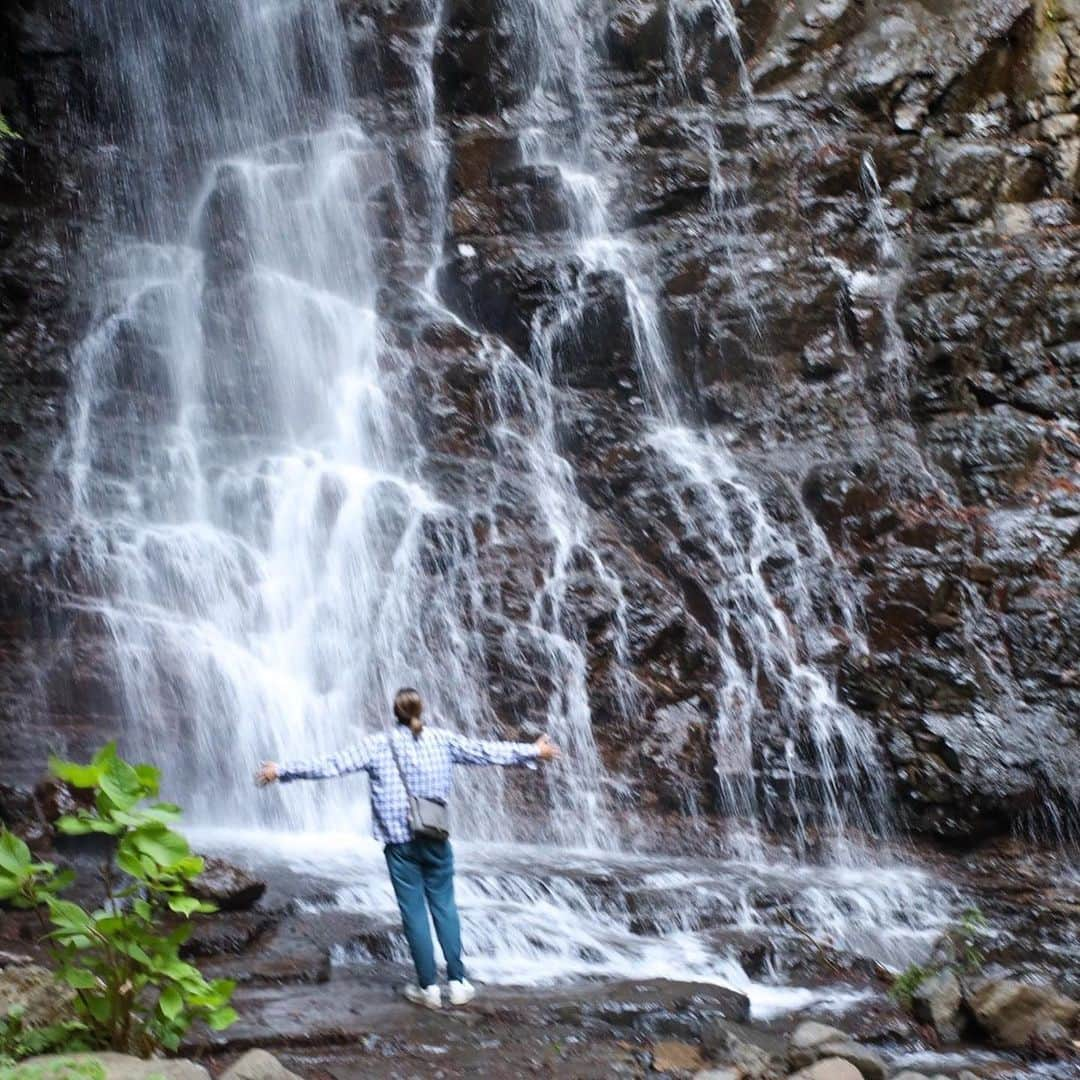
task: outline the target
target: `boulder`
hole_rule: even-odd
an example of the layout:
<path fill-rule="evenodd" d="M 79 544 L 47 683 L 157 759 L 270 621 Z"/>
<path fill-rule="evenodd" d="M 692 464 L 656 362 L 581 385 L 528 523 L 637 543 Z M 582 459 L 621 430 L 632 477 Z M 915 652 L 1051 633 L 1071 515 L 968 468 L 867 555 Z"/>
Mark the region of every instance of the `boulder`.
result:
<path fill-rule="evenodd" d="M 862 1075 L 857 1068 L 841 1058 L 833 1057 L 823 1059 L 792 1074 L 789 1080 L 861 1080 Z"/>
<path fill-rule="evenodd" d="M 715 1019 L 702 1024 L 700 1034 L 702 1048 L 711 1060 L 729 1062 L 737 1075 L 745 1080 L 762 1080 L 775 1074 L 776 1070 L 774 1063 L 782 1046 L 776 1036 L 720 1019 Z"/>
<path fill-rule="evenodd" d="M 265 882 L 256 878 L 245 870 L 219 858 L 209 856 L 205 859 L 203 871 L 191 886 L 192 893 L 200 899 L 216 904 L 220 910 L 232 911 L 250 908 L 261 898 L 267 887 Z"/>
<path fill-rule="evenodd" d="M 112 1052 L 44 1055 L 27 1059 L 4 1076 L 10 1080 L 40 1080 L 43 1076 L 53 1080 L 81 1080 L 86 1077 L 85 1065 L 96 1062 L 104 1068 L 105 1080 L 210 1080 L 210 1074 L 204 1067 L 183 1059 L 144 1059 Z"/>
<path fill-rule="evenodd" d="M 978 1025 L 994 1043 L 1003 1046 L 1021 1048 L 1040 1042 L 1058 1043 L 1065 1041 L 1080 1023 L 1080 1003 L 1060 993 L 1053 986 L 1025 983 L 1009 979 L 992 979 L 981 984 L 968 997 L 967 1004 Z"/>
<path fill-rule="evenodd" d="M 814 1021 L 804 1021 L 798 1025 L 791 1037 L 788 1052 L 788 1060 L 793 1068 L 800 1068 L 812 1064 L 824 1055 L 818 1052 L 820 1047 L 829 1043 L 841 1043 L 847 1041 L 847 1035 L 839 1029 Z"/>
<path fill-rule="evenodd" d="M 70 1007 L 74 991 L 57 983 L 49 970 L 36 964 L 17 963 L 3 968 L 0 972 L 0 1016 L 4 1016 L 11 1007 L 20 1007 L 24 1008 L 23 1023 L 28 1027 L 38 1027 L 57 1023 L 70 1018 Z"/>
<path fill-rule="evenodd" d="M 839 1029 L 813 1021 L 807 1021 L 798 1026 L 792 1036 L 788 1052 L 789 1063 L 794 1068 L 806 1067 L 827 1059 L 839 1059 L 855 1067 L 866 1080 L 884 1080 L 887 1070 L 883 1059 L 873 1051 L 860 1045 Z"/>
<path fill-rule="evenodd" d="M 944 1041 L 954 1041 L 959 1038 L 960 1011 L 962 1003 L 962 988 L 958 978 L 951 970 L 945 969 L 923 980 L 912 994 L 912 1007 L 916 1018 L 925 1023 L 931 1024 Z"/>
<path fill-rule="evenodd" d="M 828 1042 L 820 1047 L 821 1058 L 839 1058 L 856 1067 L 865 1080 L 885 1080 L 887 1069 L 885 1062 L 876 1052 L 849 1039 L 840 1041 Z"/>
<path fill-rule="evenodd" d="M 263 1049 L 252 1049 L 245 1054 L 221 1075 L 221 1080 L 299 1080 L 298 1076 L 284 1067 L 273 1055 Z"/>

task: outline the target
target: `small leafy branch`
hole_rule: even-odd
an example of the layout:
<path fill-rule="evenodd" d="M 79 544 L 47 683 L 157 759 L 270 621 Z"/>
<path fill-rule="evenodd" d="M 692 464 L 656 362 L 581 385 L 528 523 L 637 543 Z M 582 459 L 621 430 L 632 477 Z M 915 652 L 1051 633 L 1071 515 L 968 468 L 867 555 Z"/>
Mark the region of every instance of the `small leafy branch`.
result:
<path fill-rule="evenodd" d="M 85 1027 L 79 1020 L 71 1020 L 40 1026 L 28 1026 L 25 1021 L 26 1008 L 22 1005 L 11 1005 L 0 1019 L 0 1078 L 5 1077 L 4 1067 L 24 1057 L 52 1053 L 59 1050 L 69 1051 L 86 1048 Z"/>
<path fill-rule="evenodd" d="M 9 125 L 2 113 L 0 113 L 0 140 L 18 140 L 21 138 Z"/>
<path fill-rule="evenodd" d="M 51 772 L 72 786 L 90 793 L 92 807 L 58 819 L 57 829 L 68 836 L 100 835 L 111 847 L 100 868 L 104 902 L 93 912 L 58 895 L 74 880 L 71 871 L 58 872 L 52 863 L 35 861 L 25 843 L 7 830 L 0 831 L 0 902 L 38 911 L 53 957 L 58 980 L 74 990 L 77 1028 L 68 1033 L 93 1047 L 147 1055 L 160 1049 L 175 1050 L 191 1024 L 201 1020 L 217 1031 L 230 1025 L 237 1017 L 229 1002 L 235 984 L 228 980 L 207 981 L 197 968 L 181 959 L 178 951 L 191 934 L 190 916 L 216 910 L 191 894 L 191 883 L 203 870 L 203 859 L 192 854 L 185 839 L 170 827 L 180 819 L 179 807 L 163 802 L 146 803 L 158 796 L 160 773 L 150 765 L 131 765 L 118 757 L 114 744 L 108 744 L 86 765 L 50 759 Z"/>
<path fill-rule="evenodd" d="M 984 966 L 985 958 L 977 943 L 987 927 L 985 917 L 977 907 L 971 907 L 964 910 L 956 923 L 947 928 L 937 941 L 932 951 L 931 959 L 926 966 L 916 963 L 911 964 L 895 978 L 890 989 L 890 996 L 906 1008 L 911 1008 L 913 996 L 923 982 L 945 970 L 950 970 L 961 975 L 971 975 L 976 973 Z"/>

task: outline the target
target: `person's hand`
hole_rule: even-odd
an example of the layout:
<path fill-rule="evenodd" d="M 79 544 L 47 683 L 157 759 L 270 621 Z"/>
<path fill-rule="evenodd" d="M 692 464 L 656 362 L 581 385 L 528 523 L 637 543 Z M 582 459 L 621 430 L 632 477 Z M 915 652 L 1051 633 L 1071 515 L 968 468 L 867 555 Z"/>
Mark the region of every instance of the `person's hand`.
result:
<path fill-rule="evenodd" d="M 263 762 L 259 770 L 255 775 L 255 783 L 261 787 L 266 786 L 278 780 L 279 776 L 277 763 L 273 762 Z"/>
<path fill-rule="evenodd" d="M 539 759 L 543 761 L 553 761 L 559 757 L 560 751 L 556 744 L 545 734 L 539 737 L 534 744 L 537 750 Z"/>

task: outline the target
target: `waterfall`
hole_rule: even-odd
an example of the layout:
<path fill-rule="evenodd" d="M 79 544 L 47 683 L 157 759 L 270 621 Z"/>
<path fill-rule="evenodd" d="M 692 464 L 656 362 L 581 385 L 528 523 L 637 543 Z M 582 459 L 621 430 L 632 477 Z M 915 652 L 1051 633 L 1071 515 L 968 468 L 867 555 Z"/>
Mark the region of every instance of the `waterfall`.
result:
<path fill-rule="evenodd" d="M 614 226 L 617 162 L 605 154 L 611 123 L 595 90 L 599 12 L 585 0 L 511 1 L 514 49 L 531 59 L 519 130 L 522 161 L 555 172 L 570 227 L 556 245 L 555 299 L 533 315 L 526 356 L 450 311 L 440 292 L 450 155 L 436 107 L 433 63 L 445 10 L 438 0 L 413 5 L 407 85 L 393 102 L 377 71 L 358 88 L 348 50 L 374 47 L 370 30 L 345 33 L 336 5 L 311 0 L 75 0 L 101 59 L 99 94 L 111 104 L 115 164 L 100 192 L 109 214 L 103 251 L 94 265 L 92 326 L 81 345 L 67 447 L 75 531 L 86 538 L 95 594 L 87 601 L 109 627 L 125 699 L 125 747 L 162 763 L 172 788 L 200 823 L 274 835 L 368 829 L 363 784 L 297 785 L 256 797 L 250 777 L 259 760 L 326 753 L 386 724 L 387 701 L 399 684 L 418 685 L 442 723 L 475 734 L 496 732 L 504 683 L 521 683 L 534 733 L 546 727 L 567 753 L 532 791 L 535 811 L 522 815 L 515 785 L 494 769 L 460 779 L 454 832 L 466 841 L 540 844 L 526 867 L 518 847 L 485 848 L 463 895 L 503 911 L 505 925 L 493 929 L 467 910 L 492 977 L 507 977 L 543 952 L 550 977 L 686 967 L 699 977 L 746 981 L 729 955 L 707 941 L 708 920 L 663 907 L 642 931 L 631 898 L 594 895 L 574 879 L 552 889 L 538 883 L 577 848 L 633 877 L 637 894 L 664 891 L 665 862 L 632 850 L 638 824 L 618 812 L 618 795 L 636 780 L 608 773 L 593 734 L 587 635 L 571 611 L 576 580 L 586 573 L 611 603 L 616 712 L 638 708 L 630 670 L 627 585 L 606 553 L 558 428 L 565 345 L 588 315 L 590 281 L 617 282 L 632 338 L 644 454 L 688 543 L 703 562 L 720 658 L 712 720 L 720 809 L 744 825 L 734 849 L 748 896 L 779 872 L 764 857 L 767 827 L 794 821 L 794 847 L 808 852 L 818 829 L 829 835 L 833 877 L 813 879 L 801 865 L 796 892 L 807 919 L 861 944 L 886 927 L 921 940 L 911 912 L 939 911 L 945 904 L 923 877 L 852 878 L 851 828 L 888 832 L 887 800 L 873 733 L 841 701 L 822 657 L 837 647 L 836 624 L 857 651 L 858 619 L 842 583 L 810 580 L 832 558 L 824 538 L 800 508 L 795 526 L 773 519 L 756 481 L 706 424 L 670 350 L 650 271 L 633 239 Z M 459 337 L 478 388 L 486 456 L 455 488 L 423 432 L 421 333 L 401 331 L 400 309 L 427 333 Z M 749 87 L 729 4 L 687 4 L 694 19 L 708 9 Z M 724 888 L 716 866 L 702 879 L 681 865 L 673 893 L 701 901 Z M 512 548 L 522 519 L 534 533 L 537 556 L 522 570 Z M 562 940 L 537 944 L 536 906 L 563 922 Z M 387 897 L 356 893 L 352 880 L 339 902 L 379 907 Z M 680 961 L 664 961 L 656 940 L 678 941 Z M 757 926 L 752 903 L 735 898 L 730 909 Z M 503 574 L 527 593 L 525 602 L 503 596 Z M 720 178 L 713 188 L 717 222 L 727 217 Z M 882 888 L 909 899 L 885 904 Z"/>
<path fill-rule="evenodd" d="M 608 200 L 615 183 L 598 149 L 604 121 L 591 89 L 590 71 L 595 65 L 586 4 L 564 0 L 538 9 L 523 1 L 517 28 L 530 39 L 538 63 L 527 111 L 530 122 L 523 149 L 527 161 L 559 169 L 574 231 L 575 253 L 587 270 L 616 276 L 624 291 L 652 447 L 683 532 L 719 571 L 709 599 L 719 625 L 723 671 L 716 687 L 715 744 L 722 806 L 729 812 L 754 824 L 772 820 L 774 802 L 785 801 L 801 847 L 809 842 L 810 815 L 821 818 L 844 858 L 851 854 L 842 836 L 848 824 L 879 831 L 887 827 L 887 799 L 873 731 L 840 701 L 830 676 L 812 660 L 835 642 L 811 595 L 809 559 L 804 561 L 797 542 L 768 517 L 761 497 L 718 437 L 695 423 L 694 403 L 668 348 L 657 298 L 631 237 L 610 232 Z M 580 275 L 577 289 L 564 289 L 554 321 L 570 323 L 587 302 Z M 728 4 L 709 5 L 734 50 L 746 93 L 749 87 Z M 772 752 L 760 743 L 771 722 L 779 726 L 782 749 Z M 783 594 L 769 582 L 765 566 L 782 567 Z M 714 198 L 717 182 L 711 168 L 713 203 L 723 226 L 723 205 Z M 763 679 L 774 689 L 775 702 L 766 702 L 760 688 Z M 753 850 L 758 840 L 753 830 L 745 840 Z"/>

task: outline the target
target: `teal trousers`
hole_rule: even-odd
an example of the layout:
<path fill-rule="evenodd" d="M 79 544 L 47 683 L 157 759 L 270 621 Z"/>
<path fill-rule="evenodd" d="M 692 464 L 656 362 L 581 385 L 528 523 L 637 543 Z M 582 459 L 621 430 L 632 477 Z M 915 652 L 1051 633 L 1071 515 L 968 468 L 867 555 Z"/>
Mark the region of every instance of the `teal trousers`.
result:
<path fill-rule="evenodd" d="M 400 910 L 405 934 L 416 970 L 419 987 L 427 987 L 437 983 L 437 971 L 428 917 L 429 910 L 446 963 L 448 979 L 454 981 L 466 978 L 461 957 L 460 922 L 453 889 L 454 865 L 452 848 L 448 841 L 415 838 L 407 843 L 387 844 L 384 849 L 391 880 Z"/>

